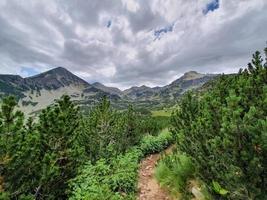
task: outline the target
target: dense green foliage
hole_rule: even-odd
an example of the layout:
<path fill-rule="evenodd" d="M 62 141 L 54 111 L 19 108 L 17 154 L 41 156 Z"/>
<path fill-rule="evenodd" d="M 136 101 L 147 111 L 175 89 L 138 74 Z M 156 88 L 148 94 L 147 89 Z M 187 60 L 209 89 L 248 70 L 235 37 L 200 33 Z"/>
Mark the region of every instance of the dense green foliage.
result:
<path fill-rule="evenodd" d="M 179 151 L 184 153 L 191 158 L 196 166 L 196 177 L 200 178 L 207 186 L 214 199 L 258 199 L 262 200 L 267 198 L 267 96 L 267 63 L 264 64 L 259 52 L 255 52 L 252 61 L 245 70 L 240 70 L 238 74 L 230 75 L 223 75 L 216 80 L 210 89 L 199 96 L 196 95 L 191 92 L 187 93 L 181 101 L 178 109 L 172 116 L 173 133 L 177 135 L 177 147 Z"/>
<path fill-rule="evenodd" d="M 90 157 L 90 160 L 94 162 L 100 158 L 107 158 L 109 157 L 125 151 L 128 148 L 138 143 L 141 137 L 141 133 L 139 131 L 139 120 L 133 108 L 130 106 L 127 111 L 122 113 L 115 110 L 110 106 L 110 102 L 105 98 L 90 112 L 89 116 L 84 117 L 82 125 L 80 131 L 84 137 L 83 144 L 86 148 L 87 153 Z"/>
<path fill-rule="evenodd" d="M 158 134 L 161 130 L 169 127 L 170 125 L 170 121 L 169 117 L 163 116 L 155 116 L 157 117 L 151 116 L 140 116 L 141 121 L 140 122 L 139 127 L 139 131 L 142 133 L 147 133 L 154 136 Z"/>
<path fill-rule="evenodd" d="M 131 105 L 128 110 L 121 112 L 114 110 L 111 106 L 109 101 L 105 98 L 86 115 L 82 115 L 78 107 L 72 102 L 68 96 L 64 96 L 54 104 L 43 110 L 35 121 L 31 118 L 25 119 L 24 115 L 16 109 L 17 103 L 14 97 L 3 98 L 0 114 L 0 199 L 64 199 L 68 198 L 69 192 L 73 197 L 73 189 L 79 187 L 74 180 L 80 180 L 82 176 L 77 176 L 82 169 L 83 174 L 87 175 L 84 180 L 90 179 L 90 183 L 94 183 L 100 187 L 102 192 L 111 192 L 112 199 L 117 191 L 126 192 L 130 196 L 134 196 L 138 164 L 138 161 L 147 153 L 159 151 L 166 147 L 169 143 L 171 138 L 169 133 L 161 134 L 156 138 L 144 135 L 150 134 L 157 135 L 166 122 L 161 119 L 153 119 L 149 116 L 145 116 L 135 111 Z M 107 193 L 96 194 L 96 199 L 100 199 L 109 198 Z M 106 186 L 102 187 L 103 180 L 107 181 Z M 71 189 L 69 189 L 69 181 L 72 180 Z M 124 170 L 128 168 L 132 169 L 128 173 Z M 105 177 L 105 173 L 111 175 L 111 177 Z M 92 177 L 90 174 L 101 173 Z M 145 136 L 141 145 L 140 140 Z M 102 198 L 99 194 L 105 195 Z M 81 194 L 77 190 L 77 195 Z M 150 128 L 154 128 L 151 132 Z"/>
<path fill-rule="evenodd" d="M 147 155 L 147 154 L 159 152 L 163 150 L 170 145 L 173 140 L 171 133 L 164 131 L 157 136 L 147 136 L 143 138 L 139 145 L 133 147 L 129 149 L 126 153 L 117 155 L 109 159 L 102 159 L 98 160 L 95 164 L 88 162 L 83 166 L 81 166 L 81 170 L 78 176 L 70 182 L 71 194 L 70 200 L 79 200 L 83 199 L 100 200 L 98 199 L 104 200 L 135 199 L 135 194 L 137 190 L 137 180 L 138 176 L 137 172 L 139 164 L 140 159 Z"/>
<path fill-rule="evenodd" d="M 75 175 L 75 170 L 85 157 L 84 150 L 78 140 L 79 136 L 78 128 L 80 122 L 78 110 L 70 100 L 68 96 L 63 96 L 56 104 L 46 109 L 40 114 L 38 122 L 35 125 L 30 117 L 26 124 L 23 123 L 23 114 L 18 111 L 14 113 L 16 103 L 13 96 L 3 100 L 1 116 L 2 121 L 1 132 L 1 169 L 1 175 L 4 179 L 4 190 L 10 193 L 10 198 L 16 198 L 28 195 L 28 197 L 44 199 L 53 199 L 56 197 L 65 198 L 66 181 Z"/>

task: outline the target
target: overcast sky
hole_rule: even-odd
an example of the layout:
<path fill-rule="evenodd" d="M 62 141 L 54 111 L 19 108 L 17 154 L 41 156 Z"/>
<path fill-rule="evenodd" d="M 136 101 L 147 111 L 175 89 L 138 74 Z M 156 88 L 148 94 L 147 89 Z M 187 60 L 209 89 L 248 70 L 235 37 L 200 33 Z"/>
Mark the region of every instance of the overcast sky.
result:
<path fill-rule="evenodd" d="M 227 73 L 234 72 L 248 63 L 252 53 L 256 50 L 263 50 L 267 37 L 267 0 L 133 0 L 0 0 L 0 73 L 6 73 L 19 74 L 24 77 L 32 75 L 61 65 L 91 83 L 97 81 L 112 86 L 124 88 L 134 85 L 141 85 L 145 84 L 150 86 L 163 85 L 172 81 L 187 71 L 194 70 L 204 73 Z"/>

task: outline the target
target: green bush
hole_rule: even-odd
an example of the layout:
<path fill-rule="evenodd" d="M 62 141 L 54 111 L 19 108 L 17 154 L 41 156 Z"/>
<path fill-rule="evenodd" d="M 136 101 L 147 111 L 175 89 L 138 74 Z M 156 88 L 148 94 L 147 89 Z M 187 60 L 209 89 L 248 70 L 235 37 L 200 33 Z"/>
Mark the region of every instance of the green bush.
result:
<path fill-rule="evenodd" d="M 166 128 L 169 127 L 170 123 L 170 121 L 169 117 L 163 116 L 140 116 L 139 132 L 143 134 L 148 134 L 153 135 L 155 136 L 159 134 L 161 130 Z"/>
<path fill-rule="evenodd" d="M 177 142 L 177 148 L 182 152 L 191 157 L 197 168 L 197 175 L 207 186 L 214 199 L 256 199 L 260 200 L 267 199 L 267 142 L 266 138 L 267 128 L 267 63 L 264 64 L 259 52 L 256 52 L 253 56 L 252 63 L 248 63 L 248 68 L 244 70 L 240 70 L 238 74 L 227 75 L 223 75 L 213 82 L 213 86 L 199 96 L 191 92 L 187 93 L 180 102 L 180 109 L 175 112 L 171 119 L 173 128 L 172 131 L 176 136 Z"/>
<path fill-rule="evenodd" d="M 17 103 L 14 97 L 4 98 L 0 107 L 0 175 L 1 179 L 0 188 L 2 193 L 0 198 L 15 199 L 66 199 L 68 194 L 67 191 L 70 179 L 75 178 L 81 166 L 90 171 L 88 177 L 91 184 L 89 188 L 92 192 L 89 192 L 90 198 L 99 199 L 117 199 L 122 197 L 127 191 L 129 200 L 136 184 L 135 173 L 138 161 L 142 156 L 137 153 L 141 150 L 127 151 L 127 150 L 140 142 L 141 136 L 139 132 L 139 120 L 134 109 L 130 106 L 128 110 L 124 112 L 119 112 L 111 108 L 109 101 L 105 98 L 95 107 L 91 111 L 86 117 L 81 114 L 79 108 L 72 102 L 68 96 L 64 96 L 52 105 L 42 111 L 37 120 L 29 118 L 26 123 L 23 114 L 16 109 Z M 87 192 L 81 197 L 88 199 Z M 133 171 L 124 172 L 128 168 Z M 80 187 L 83 188 L 86 182 Z M 112 179 L 108 176 L 112 174 Z M 82 173 L 86 174 L 87 170 Z M 86 161 L 90 161 L 85 165 Z"/>
<path fill-rule="evenodd" d="M 161 151 L 165 149 L 169 146 L 169 144 L 173 142 L 173 137 L 171 133 L 166 130 L 165 130 L 162 132 L 156 137 L 150 135 L 146 135 L 143 139 L 140 145 L 140 148 L 145 155 L 153 153 L 156 153 Z"/>
<path fill-rule="evenodd" d="M 135 197 L 137 190 L 138 170 L 140 161 L 145 155 L 162 151 L 165 148 L 170 145 L 173 141 L 171 133 L 165 131 L 157 136 L 148 136 L 142 139 L 140 145 L 133 147 L 127 152 L 124 154 L 120 154 L 116 156 L 109 159 L 102 159 L 94 164 L 88 163 L 80 168 L 81 169 L 77 177 L 70 181 L 69 187 L 70 195 L 70 200 L 93 199 L 91 200 L 104 199 L 118 200 L 122 199 L 131 200 L 135 199 Z"/>

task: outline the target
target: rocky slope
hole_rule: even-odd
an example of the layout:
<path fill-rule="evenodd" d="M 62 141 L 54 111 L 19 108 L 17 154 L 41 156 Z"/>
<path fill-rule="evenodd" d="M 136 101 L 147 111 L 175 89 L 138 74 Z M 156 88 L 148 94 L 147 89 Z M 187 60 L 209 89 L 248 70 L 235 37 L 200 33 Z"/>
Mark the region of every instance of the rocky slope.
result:
<path fill-rule="evenodd" d="M 146 86 L 132 87 L 123 91 L 117 88 L 109 87 L 97 82 L 92 84 L 90 84 L 72 73 L 63 67 L 58 67 L 46 72 L 27 78 L 23 78 L 17 75 L 0 75 L 0 98 L 9 95 L 15 95 L 19 101 L 20 108 L 27 114 L 33 113 L 40 110 L 54 102 L 54 100 L 59 98 L 63 95 L 66 94 L 72 97 L 72 99 L 82 106 L 89 107 L 95 104 L 102 96 L 107 96 L 111 101 L 113 105 L 119 108 L 123 108 L 127 107 L 129 103 L 142 107 L 155 107 L 172 101 L 188 90 L 194 88 L 198 88 L 208 81 L 214 78 L 217 75 L 205 74 L 201 74 L 194 71 L 188 72 L 178 79 L 163 87 L 157 87 L 151 88 Z"/>
<path fill-rule="evenodd" d="M 43 73 L 27 78 L 23 78 L 17 75 L 0 75 L 0 98 L 8 95 L 12 95 L 16 96 L 19 101 L 19 105 L 21 110 L 27 114 L 30 114 L 38 111 L 53 103 L 57 99 L 58 99 L 65 94 L 71 96 L 72 99 L 81 105 L 87 105 L 89 106 L 97 102 L 101 97 L 106 96 L 113 100 L 117 100 L 121 98 L 116 94 L 110 93 L 95 87 L 77 76 L 73 74 L 66 69 L 62 67 L 58 67 Z"/>
<path fill-rule="evenodd" d="M 113 87 L 109 87 L 102 84 L 98 82 L 96 82 L 92 84 L 92 86 L 101 90 L 108 93 L 113 94 L 120 96 L 124 95 L 123 94 L 123 93 L 120 89 Z"/>
<path fill-rule="evenodd" d="M 198 88 L 202 86 L 202 85 L 210 80 L 211 80 L 217 76 L 216 74 L 201 74 L 197 72 L 193 71 L 191 71 L 186 73 L 182 76 L 169 84 L 163 87 L 157 87 L 151 88 L 146 86 L 136 87 L 131 87 L 131 88 L 124 91 L 123 90 L 124 94 L 132 99 L 139 101 L 146 100 L 162 101 L 163 100 L 171 100 L 178 97 L 185 92 L 191 89 Z"/>

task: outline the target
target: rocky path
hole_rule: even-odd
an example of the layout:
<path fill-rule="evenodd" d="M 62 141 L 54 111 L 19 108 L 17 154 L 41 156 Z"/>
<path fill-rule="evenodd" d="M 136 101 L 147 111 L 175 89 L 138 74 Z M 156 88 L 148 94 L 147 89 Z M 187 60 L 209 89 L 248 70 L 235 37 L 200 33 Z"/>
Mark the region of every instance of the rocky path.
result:
<path fill-rule="evenodd" d="M 138 196 L 138 200 L 172 200 L 172 199 L 165 190 L 160 187 L 154 176 L 154 172 L 157 161 L 160 159 L 160 154 L 153 154 L 145 158 L 141 163 L 139 173 L 138 191 L 139 190 Z M 171 152 L 172 147 L 170 147 L 164 152 L 168 153 Z"/>

